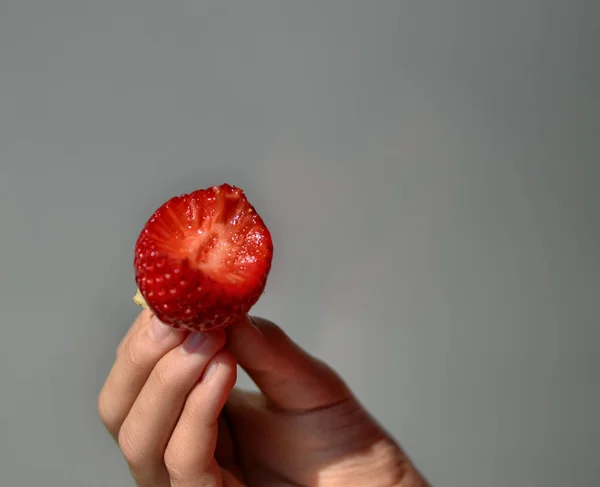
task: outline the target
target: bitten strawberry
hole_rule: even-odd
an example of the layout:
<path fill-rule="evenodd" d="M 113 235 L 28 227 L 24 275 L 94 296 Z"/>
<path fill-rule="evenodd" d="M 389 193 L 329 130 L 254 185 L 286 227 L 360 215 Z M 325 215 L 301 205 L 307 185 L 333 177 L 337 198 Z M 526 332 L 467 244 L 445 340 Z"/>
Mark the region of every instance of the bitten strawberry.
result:
<path fill-rule="evenodd" d="M 136 243 L 134 265 L 138 293 L 134 299 L 136 303 L 149 308 L 165 324 L 194 331 L 207 331 L 227 326 L 248 312 L 263 293 L 272 262 L 273 246 L 270 232 L 241 189 L 224 184 L 172 198 L 155 211 L 142 230 Z"/>

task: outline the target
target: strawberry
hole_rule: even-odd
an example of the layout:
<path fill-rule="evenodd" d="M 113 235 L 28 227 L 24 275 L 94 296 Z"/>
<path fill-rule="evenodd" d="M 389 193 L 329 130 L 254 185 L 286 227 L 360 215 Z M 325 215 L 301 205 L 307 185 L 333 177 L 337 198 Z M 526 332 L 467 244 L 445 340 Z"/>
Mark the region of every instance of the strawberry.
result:
<path fill-rule="evenodd" d="M 271 235 L 265 224 L 240 188 L 224 184 L 172 198 L 155 211 L 142 230 L 136 242 L 134 265 L 138 293 L 133 300 L 140 305 L 147 307 L 165 324 L 194 331 L 205 331 L 225 327 L 248 312 L 263 293 L 271 266 L 273 250 Z"/>

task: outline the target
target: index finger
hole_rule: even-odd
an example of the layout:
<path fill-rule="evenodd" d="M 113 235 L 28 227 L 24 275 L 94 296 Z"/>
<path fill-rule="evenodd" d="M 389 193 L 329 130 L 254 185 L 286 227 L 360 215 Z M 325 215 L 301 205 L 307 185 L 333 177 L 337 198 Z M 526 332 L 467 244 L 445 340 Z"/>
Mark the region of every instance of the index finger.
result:
<path fill-rule="evenodd" d="M 100 393 L 98 400 L 98 411 L 103 422 L 114 438 L 118 437 L 119 429 L 157 362 L 168 352 L 183 342 L 188 333 L 182 330 L 177 330 L 161 323 L 155 316 L 145 310 L 140 313 L 131 329 L 118 348 L 116 360 Z"/>

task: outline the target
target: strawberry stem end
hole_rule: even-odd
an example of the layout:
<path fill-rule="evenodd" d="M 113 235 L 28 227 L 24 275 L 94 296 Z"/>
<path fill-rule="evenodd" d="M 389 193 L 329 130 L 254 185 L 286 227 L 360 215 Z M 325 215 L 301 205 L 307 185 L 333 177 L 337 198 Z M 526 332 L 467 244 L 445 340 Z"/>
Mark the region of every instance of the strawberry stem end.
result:
<path fill-rule="evenodd" d="M 133 298 L 134 303 L 143 308 L 149 309 L 147 308 L 149 308 L 146 302 L 139 289 L 138 287 L 136 294 Z"/>

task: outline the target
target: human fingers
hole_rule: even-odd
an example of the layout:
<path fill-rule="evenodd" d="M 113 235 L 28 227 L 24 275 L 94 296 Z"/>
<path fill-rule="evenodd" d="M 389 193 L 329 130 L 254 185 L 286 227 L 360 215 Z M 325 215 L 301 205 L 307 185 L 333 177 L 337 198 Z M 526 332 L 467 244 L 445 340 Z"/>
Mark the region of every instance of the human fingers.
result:
<path fill-rule="evenodd" d="M 329 367 L 309 354 L 295 343 L 276 324 L 261 318 L 247 318 L 230 327 L 228 345 L 238 363 L 248 374 L 271 403 L 284 410 L 295 411 L 303 411 L 326 407 L 353 397 L 341 378 Z"/>
<path fill-rule="evenodd" d="M 124 345 L 124 344 L 141 326 L 146 326 L 153 317 L 153 313 L 147 308 L 139 312 L 134 321 L 121 341 L 117 350 Z"/>
<path fill-rule="evenodd" d="M 164 459 L 171 481 L 171 487 L 194 487 L 204 485 L 219 485 L 222 476 L 221 471 L 215 460 L 215 453 L 218 431 L 218 418 L 236 381 L 236 361 L 228 350 L 221 350 L 211 361 L 201 379 L 194 387 L 188 396 L 178 421 L 166 447 Z"/>
<path fill-rule="evenodd" d="M 239 363 L 261 389 L 262 395 L 234 390 L 230 397 L 226 408 L 238 435 L 252 442 L 259 438 L 272 448 L 256 448 L 252 461 L 259 461 L 276 471 L 285 466 L 298 485 L 313 484 L 315 475 L 332 485 L 401 485 L 428 486 L 398 444 L 363 407 L 342 380 L 332 369 L 303 350 L 273 323 L 263 319 L 254 318 L 255 327 L 249 319 L 231 328 L 229 332 L 229 347 Z M 273 405 L 287 413 L 303 413 L 299 414 L 274 414 Z"/>
<path fill-rule="evenodd" d="M 165 462 L 165 451 L 170 437 L 182 411 L 186 398 L 200 378 L 209 362 L 225 344 L 225 334 L 222 330 L 208 333 L 190 333 L 182 344 L 168 352 L 155 366 L 131 408 L 119 431 L 118 438 L 119 445 L 134 477 L 140 486 L 153 485 L 159 479 L 169 478 Z"/>
<path fill-rule="evenodd" d="M 104 424 L 113 437 L 117 439 L 119 430 L 129 411 L 157 362 L 168 352 L 178 346 L 187 337 L 187 332 L 174 329 L 163 324 L 148 310 L 143 310 L 136 319 L 133 325 L 117 349 L 117 356 L 112 368 L 98 398 L 98 412 Z"/>

